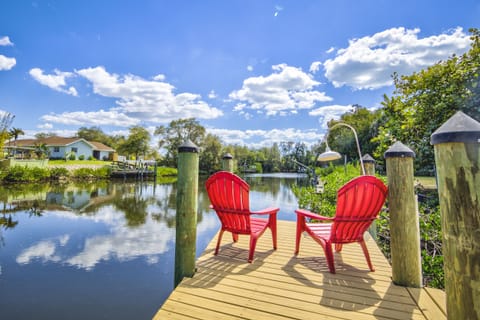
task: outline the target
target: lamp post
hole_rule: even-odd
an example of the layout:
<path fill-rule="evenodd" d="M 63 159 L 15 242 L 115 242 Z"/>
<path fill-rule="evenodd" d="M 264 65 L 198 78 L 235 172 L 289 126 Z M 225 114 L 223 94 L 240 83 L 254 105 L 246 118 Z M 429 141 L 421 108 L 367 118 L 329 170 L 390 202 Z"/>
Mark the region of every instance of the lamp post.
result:
<path fill-rule="evenodd" d="M 344 126 L 350 128 L 353 132 L 355 138 L 357 149 L 359 156 L 362 171 L 362 175 L 365 175 L 365 170 L 363 162 L 362 155 L 358 138 L 356 130 L 350 125 L 342 122 L 341 122 L 334 124 L 327 132 L 326 137 L 325 135 L 326 151 L 318 156 L 318 161 L 323 161 L 321 162 L 336 160 L 341 158 L 341 156 L 338 152 L 334 151 L 332 151 L 328 145 L 328 135 L 330 131 L 334 128 L 338 126 Z"/>

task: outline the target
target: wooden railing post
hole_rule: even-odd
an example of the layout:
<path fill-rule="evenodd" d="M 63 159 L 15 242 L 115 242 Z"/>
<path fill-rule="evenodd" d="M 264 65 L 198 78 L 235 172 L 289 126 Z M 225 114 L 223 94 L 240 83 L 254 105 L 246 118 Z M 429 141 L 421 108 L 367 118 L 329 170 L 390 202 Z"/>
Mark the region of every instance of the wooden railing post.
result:
<path fill-rule="evenodd" d="M 365 154 L 362 158 L 366 176 L 367 175 L 375 175 L 375 160 L 369 154 Z M 374 220 L 371 225 L 368 231 L 372 237 L 376 242 L 377 239 L 377 224 L 376 220 Z"/>
<path fill-rule="evenodd" d="M 179 284 L 184 277 L 192 277 L 195 272 L 196 238 L 198 195 L 199 156 L 199 148 L 189 140 L 178 147 L 178 173 L 176 203 L 176 234 L 175 257 L 175 287 Z"/>
<path fill-rule="evenodd" d="M 461 319 L 480 320 L 480 314 L 480 123 L 459 111 L 432 134 L 431 142 L 434 146 L 437 175 L 437 183 L 442 221 L 445 286 L 447 301 L 447 319 Z"/>
<path fill-rule="evenodd" d="M 223 156 L 222 161 L 222 167 L 224 171 L 228 171 L 232 173 L 234 172 L 233 163 L 233 156 L 229 153 L 227 153 Z"/>
<path fill-rule="evenodd" d="M 415 153 L 400 142 L 395 142 L 384 154 L 386 161 L 387 175 L 389 192 L 388 197 L 388 203 L 390 219 L 390 245 L 392 265 L 392 279 L 395 284 L 410 287 L 422 287 L 422 276 L 420 242 L 419 221 L 417 201 L 414 190 L 414 179 L 413 160 Z"/>

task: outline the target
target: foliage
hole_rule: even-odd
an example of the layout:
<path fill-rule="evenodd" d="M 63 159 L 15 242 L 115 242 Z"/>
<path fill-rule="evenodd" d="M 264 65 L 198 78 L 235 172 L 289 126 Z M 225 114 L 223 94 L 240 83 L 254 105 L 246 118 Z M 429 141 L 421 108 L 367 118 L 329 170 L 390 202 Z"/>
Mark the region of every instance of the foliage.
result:
<path fill-rule="evenodd" d="M 176 168 L 164 167 L 159 166 L 158 168 L 157 166 L 157 176 L 176 176 L 178 175 L 178 171 Z"/>
<path fill-rule="evenodd" d="M 368 154 L 372 155 L 378 144 L 371 140 L 377 135 L 378 127 L 378 120 L 381 114 L 379 110 L 375 111 L 371 111 L 359 105 L 354 105 L 353 111 L 343 114 L 338 121 L 334 120 L 330 121 L 328 125 L 330 129 L 336 124 L 340 122 L 345 123 L 353 127 L 356 131 L 361 149 L 363 155 Z M 359 157 L 355 137 L 351 129 L 344 126 L 337 126 L 329 131 L 328 136 L 328 142 L 331 149 L 347 156 L 348 159 L 352 159 L 359 160 Z"/>
<path fill-rule="evenodd" d="M 100 179 L 106 179 L 110 177 L 111 172 L 109 167 L 103 167 L 99 168 L 80 168 L 73 170 L 72 174 L 70 175 L 75 179 L 83 180 Z"/>
<path fill-rule="evenodd" d="M 15 116 L 7 112 L 4 112 L 0 117 L 0 150 L 3 150 L 5 143 L 10 136 L 10 134 L 8 131 L 8 129 L 13 121 L 15 117 Z M 0 152 L 0 157 L 3 158 L 3 152 Z"/>
<path fill-rule="evenodd" d="M 348 164 L 346 167 L 346 173 L 344 166 L 339 166 L 335 167 L 331 166 L 323 171 L 323 169 L 319 171 L 320 178 L 324 185 L 324 191 L 321 193 L 316 193 L 316 187 L 312 186 L 300 188 L 295 186 L 293 187 L 293 191 L 297 197 L 299 202 L 299 207 L 315 212 L 325 216 L 333 216 L 335 213 L 336 198 L 338 189 L 344 184 L 350 180 L 358 176 L 360 172 L 358 167 Z"/>
<path fill-rule="evenodd" d="M 200 171 L 206 172 L 208 174 L 217 171 L 221 169 L 221 160 L 222 156 L 221 154 L 222 148 L 222 144 L 220 139 L 217 135 L 207 134 L 205 138 L 201 147 L 201 152 L 199 158 L 199 167 Z"/>
<path fill-rule="evenodd" d="M 49 179 L 50 175 L 49 170 L 45 168 L 33 167 L 15 166 L 11 166 L 13 167 L 8 168 L 4 174 L 3 179 L 4 182 L 25 182 L 40 181 Z"/>
<path fill-rule="evenodd" d="M 382 116 L 379 122 L 379 132 L 373 141 L 379 144 L 373 156 L 380 159 L 385 151 L 396 141 L 401 141 L 416 152 L 415 165 L 416 175 L 433 175 L 434 169 L 434 153 L 433 148 L 430 144 L 430 135 L 460 109 L 473 118 L 480 119 L 480 110 L 478 106 L 480 99 L 479 77 L 480 69 L 480 34 L 478 30 L 471 29 L 472 46 L 468 52 L 459 57 L 454 55 L 449 59 L 438 63 L 426 69 L 407 76 L 401 76 L 394 74 L 395 91 L 393 97 L 384 96 Z"/>
<path fill-rule="evenodd" d="M 51 167 L 53 168 L 49 168 L 49 175 L 51 179 L 60 180 L 58 179 L 67 178 L 71 175 L 70 174 L 69 170 L 63 167 Z"/>
<path fill-rule="evenodd" d="M 100 127 L 93 126 L 89 128 L 85 127 L 80 127 L 77 131 L 76 137 L 82 138 L 88 141 L 93 141 L 100 142 L 108 146 L 113 146 L 114 144 L 114 138 L 104 133 Z"/>
<path fill-rule="evenodd" d="M 186 119 L 180 119 L 171 121 L 168 126 L 160 126 L 155 129 L 154 135 L 159 136 L 158 146 L 166 151 L 165 157 L 162 162 L 163 165 L 173 167 L 177 167 L 178 149 L 181 144 L 187 140 L 192 141 L 196 146 L 201 146 L 205 137 L 206 131 L 204 127 L 200 125 L 198 121 L 193 118 L 188 118 Z"/>
<path fill-rule="evenodd" d="M 141 155 L 145 156 L 149 150 L 149 146 L 151 138 L 150 134 L 144 127 L 140 126 L 134 126 L 129 129 L 129 134 L 128 138 L 117 147 L 119 153 L 129 155 L 134 155 L 136 160 Z"/>

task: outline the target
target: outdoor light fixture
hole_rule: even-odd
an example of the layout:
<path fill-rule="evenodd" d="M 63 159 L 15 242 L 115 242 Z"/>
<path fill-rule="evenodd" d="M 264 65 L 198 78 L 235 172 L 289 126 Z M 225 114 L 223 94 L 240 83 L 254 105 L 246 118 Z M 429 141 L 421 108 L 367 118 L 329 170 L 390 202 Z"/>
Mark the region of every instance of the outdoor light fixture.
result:
<path fill-rule="evenodd" d="M 345 126 L 349 128 L 353 131 L 356 143 L 360 161 L 362 171 L 362 175 L 365 175 L 365 171 L 362 156 L 359 142 L 357 134 L 355 129 L 351 126 L 345 123 L 339 122 L 332 126 L 327 132 L 325 136 L 326 149 L 324 153 L 320 154 L 317 159 L 319 161 L 323 162 L 335 160 L 339 159 L 342 157 L 339 152 L 333 151 L 332 151 L 328 145 L 328 135 L 330 131 L 334 128 L 338 126 Z"/>

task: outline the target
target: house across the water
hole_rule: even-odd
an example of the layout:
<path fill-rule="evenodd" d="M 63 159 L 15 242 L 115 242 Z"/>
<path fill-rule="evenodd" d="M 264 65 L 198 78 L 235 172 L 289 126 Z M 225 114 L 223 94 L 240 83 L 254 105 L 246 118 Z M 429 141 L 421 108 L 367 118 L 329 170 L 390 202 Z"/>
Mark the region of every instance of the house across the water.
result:
<path fill-rule="evenodd" d="M 69 158 L 74 154 L 76 159 L 90 159 L 92 158 L 100 160 L 113 160 L 113 157 L 115 150 L 108 146 L 102 143 L 94 141 L 88 141 L 82 138 L 75 137 L 71 138 L 54 136 L 40 139 L 20 139 L 15 141 L 11 141 L 5 146 L 10 147 L 14 146 L 20 148 L 28 147 L 33 148 L 43 145 L 47 148 L 49 157 L 51 159 L 62 159 Z"/>

